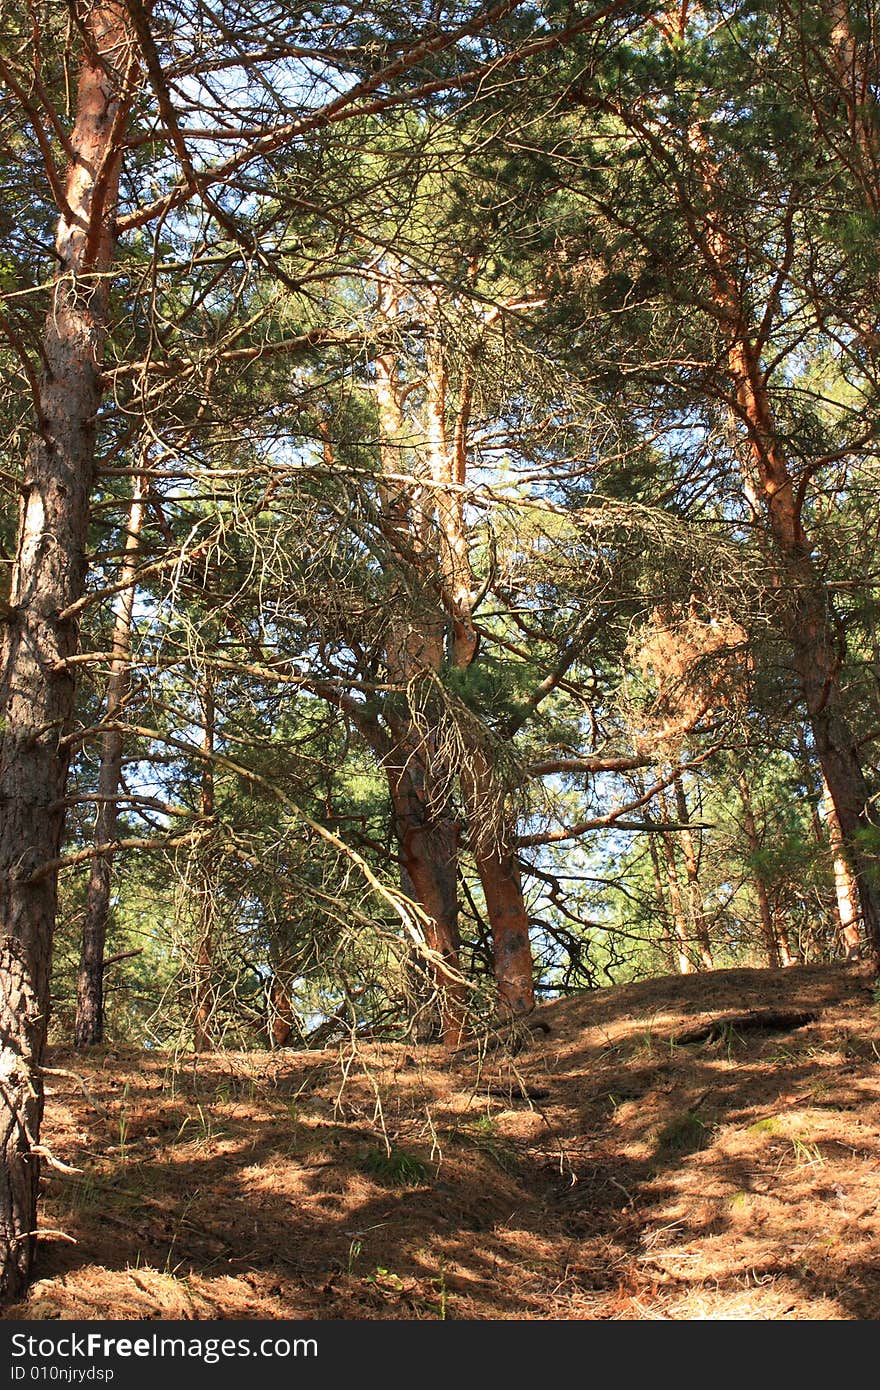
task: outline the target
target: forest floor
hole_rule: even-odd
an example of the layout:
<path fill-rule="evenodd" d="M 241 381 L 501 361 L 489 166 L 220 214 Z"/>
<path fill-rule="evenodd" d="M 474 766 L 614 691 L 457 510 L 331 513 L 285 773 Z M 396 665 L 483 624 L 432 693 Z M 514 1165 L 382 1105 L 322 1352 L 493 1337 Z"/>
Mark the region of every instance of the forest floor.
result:
<path fill-rule="evenodd" d="M 546 1005 L 535 1016 L 550 1032 L 532 1031 L 520 1051 L 498 1045 L 445 1066 L 439 1049 L 363 1043 L 319 1052 L 236 1053 L 179 1061 L 158 1054 L 107 1051 L 89 1059 L 57 1049 L 51 1058 L 45 1136 L 54 1155 L 81 1172 L 46 1171 L 37 1275 L 27 1301 L 6 1310 L 6 1318 L 637 1319 L 877 1319 L 880 1315 L 880 1009 L 864 968 L 841 965 L 775 971 L 733 970 L 606 989 Z M 732 1014 L 773 1009 L 813 1012 L 816 1021 L 773 1029 L 723 1021 Z M 682 1031 L 721 1017 L 718 1037 L 690 1043 L 675 1040 Z"/>

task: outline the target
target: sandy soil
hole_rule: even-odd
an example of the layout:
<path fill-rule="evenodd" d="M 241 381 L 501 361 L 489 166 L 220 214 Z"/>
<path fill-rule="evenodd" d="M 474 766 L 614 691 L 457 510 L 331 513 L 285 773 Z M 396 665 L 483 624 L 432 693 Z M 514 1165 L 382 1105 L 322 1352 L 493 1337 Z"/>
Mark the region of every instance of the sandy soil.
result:
<path fill-rule="evenodd" d="M 659 980 L 584 995 L 541 1008 L 536 1019 L 549 1028 L 445 1062 L 439 1049 L 350 1043 L 323 1052 L 219 1055 L 200 1059 L 108 1052 L 89 1058 L 58 1050 L 51 1058 L 45 1137 L 55 1157 L 80 1172 L 46 1171 L 41 1226 L 46 1232 L 30 1297 L 4 1314 L 13 1318 L 118 1318 L 843 1319 L 880 1317 L 880 1009 L 865 971 L 842 965 L 774 972 L 741 970 Z M 693 1024 L 737 1011 L 811 1009 L 818 1019 L 797 1029 L 726 1027 L 715 1041 L 677 1045 L 675 1035 Z"/>

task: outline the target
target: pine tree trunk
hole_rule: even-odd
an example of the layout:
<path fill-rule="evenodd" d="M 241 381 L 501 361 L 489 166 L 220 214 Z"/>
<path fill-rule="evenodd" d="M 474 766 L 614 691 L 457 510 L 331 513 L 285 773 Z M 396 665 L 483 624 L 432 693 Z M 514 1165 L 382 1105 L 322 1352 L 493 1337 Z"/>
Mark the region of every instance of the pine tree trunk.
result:
<path fill-rule="evenodd" d="M 785 922 L 778 911 L 774 914 L 773 925 L 777 941 L 778 939 L 781 965 L 786 968 L 803 963 L 799 949 L 792 946 Z"/>
<path fill-rule="evenodd" d="M 833 799 L 827 784 L 823 778 L 823 803 L 832 853 L 838 923 L 840 938 L 848 960 L 858 960 L 860 952 L 860 940 L 858 922 L 858 889 L 849 868 L 845 853 L 843 837 Z"/>
<path fill-rule="evenodd" d="M 880 211 L 880 115 L 876 94 L 877 48 L 877 22 L 862 23 L 858 35 L 852 23 L 848 0 L 832 0 L 827 10 L 832 22 L 830 53 L 831 63 L 838 78 L 840 93 L 846 112 L 847 167 L 856 177 L 862 189 L 867 207 L 874 216 Z"/>
<path fill-rule="evenodd" d="M 523 892 L 521 876 L 503 798 L 498 796 L 493 785 L 494 771 L 484 749 L 472 748 L 470 764 L 462 769 L 461 782 L 470 830 L 471 846 L 483 890 L 493 943 L 493 963 L 500 1013 L 505 1017 L 524 1016 L 535 1007 L 533 967 L 529 930 L 530 922 Z"/>
<path fill-rule="evenodd" d="M 678 819 L 683 828 L 680 832 L 682 849 L 688 885 L 691 913 L 696 941 L 703 968 L 711 970 L 714 964 L 702 890 L 700 885 L 698 857 L 690 826 L 688 805 L 681 777 L 675 777 L 674 789 Z"/>
<path fill-rule="evenodd" d="M 769 896 L 763 877 L 758 867 L 753 867 L 752 876 L 759 909 L 762 939 L 769 969 L 779 968 L 780 963 L 780 953 Z M 739 779 L 740 798 L 743 810 L 743 822 L 749 853 L 754 856 L 760 851 L 760 840 L 755 819 L 750 789 L 744 774 L 740 774 Z M 793 963 L 786 959 L 785 964 Z"/>
<path fill-rule="evenodd" d="M 422 1025 L 436 1012 L 445 1045 L 457 1048 L 463 1035 L 466 1002 L 464 985 L 459 976 L 458 875 L 458 829 L 452 814 L 447 793 L 433 790 L 445 778 L 434 742 L 413 716 L 394 719 L 395 751 L 384 759 L 393 809 L 402 887 L 427 915 L 426 943 L 430 956 L 425 973 L 430 1002 L 417 990 L 416 1014 Z M 403 404 L 406 394 L 395 358 L 390 354 L 376 358 L 376 398 L 380 429 L 382 529 L 393 552 L 407 568 L 414 566 L 423 582 L 426 602 L 422 614 L 391 625 L 384 655 L 389 677 L 408 692 L 409 683 L 439 670 L 443 660 L 443 612 L 429 599 L 436 560 L 430 545 L 431 519 L 422 502 L 415 500 L 412 487 L 397 480 L 406 469 L 400 453 L 405 441 L 419 437 L 417 429 L 405 419 Z M 390 323 L 398 315 L 401 289 L 392 278 L 379 286 L 379 313 Z"/>
<path fill-rule="evenodd" d="M 0 1298 L 19 1294 L 30 1275 L 35 1245 L 40 1127 L 43 1107 L 42 1064 L 48 1024 L 50 967 L 57 898 L 57 873 L 41 867 L 58 855 L 61 845 L 69 754 L 65 737 L 72 717 L 75 688 L 72 668 L 66 664 L 77 646 L 77 624 L 66 612 L 84 592 L 97 409 L 101 398 L 100 366 L 106 334 L 108 297 L 105 273 L 111 262 L 120 161 L 116 150 L 125 112 L 118 75 L 127 58 L 124 12 L 117 4 L 95 5 L 84 17 L 87 45 L 80 72 L 66 193 L 73 220 L 62 214 L 56 240 L 57 274 L 43 341 L 46 370 L 40 386 L 39 421 L 25 460 L 17 551 L 10 598 L 11 616 L 4 634 L 0 680 L 4 729 L 0 749 L 0 796 L 4 810 L 0 832 L 0 1026 L 3 1084 L 0 1101 Z"/>
<path fill-rule="evenodd" d="M 458 828 L 448 813 L 432 811 L 425 789 L 424 772 L 412 758 L 402 767 L 387 767 L 401 864 L 401 882 L 411 889 L 413 898 L 426 913 L 426 946 L 431 954 L 430 973 L 441 1023 L 441 1034 L 444 1044 L 454 1048 L 460 1045 L 464 1029 L 466 1005 L 465 988 L 459 977 L 459 938 L 457 890 Z"/>
<path fill-rule="evenodd" d="M 209 850 L 208 857 L 198 864 L 198 914 L 194 977 L 193 982 L 194 1012 L 193 1046 L 196 1054 L 212 1048 L 212 1020 L 215 1006 L 213 982 L 213 943 L 215 916 L 214 901 L 215 885 Z M 201 776 L 200 813 L 203 821 L 210 821 L 215 813 L 214 765 L 211 760 L 215 744 L 215 704 L 212 672 L 206 670 L 201 695 L 203 735 L 202 750 L 205 755 Z"/>
<path fill-rule="evenodd" d="M 270 1046 L 274 1049 L 286 1046 L 296 1028 L 296 1018 L 289 992 L 282 975 L 274 968 L 266 997 L 267 1011 L 267 1030 Z"/>
<path fill-rule="evenodd" d="M 524 1016 L 535 1007 L 533 967 L 529 929 L 530 923 L 523 893 L 520 871 L 514 851 L 500 848 L 476 853 L 476 865 L 483 888 L 493 943 L 493 960 L 500 1012 L 505 1017 Z"/>
<path fill-rule="evenodd" d="M 800 680 L 816 755 L 839 829 L 838 849 L 847 864 L 855 885 L 864 926 L 875 961 L 880 962 L 880 892 L 876 851 L 865 844 L 866 830 L 875 844 L 880 830 L 870 819 L 871 795 L 863 771 L 855 739 L 846 717 L 839 673 L 841 659 L 818 576 L 808 555 L 795 553 L 790 564 L 788 581 L 791 600 L 787 617 L 795 668 Z"/>
<path fill-rule="evenodd" d="M 682 898 L 675 853 L 674 839 L 671 832 L 660 831 L 666 864 L 668 893 L 672 923 L 676 941 L 679 974 L 695 973 L 689 951 L 688 926 Z M 661 795 L 660 802 L 664 819 L 668 819 L 668 808 L 665 796 Z"/>
<path fill-rule="evenodd" d="M 663 939 L 669 970 L 675 972 L 679 965 L 664 893 L 660 863 L 656 842 L 655 832 L 650 832 L 647 837 L 656 897 L 660 918 L 662 923 Z"/>
<path fill-rule="evenodd" d="M 755 509 L 763 511 L 781 612 L 780 623 L 791 645 L 794 671 L 801 689 L 819 763 L 836 810 L 846 857 L 857 884 L 862 917 L 876 963 L 880 968 L 880 892 L 876 852 L 865 848 L 864 832 L 869 829 L 875 839 L 878 829 L 870 821 L 871 800 L 854 737 L 846 716 L 839 674 L 843 655 L 834 626 L 827 590 L 812 557 L 812 547 L 803 525 L 801 496 L 796 492 L 776 422 L 765 376 L 724 225 L 719 217 L 713 221 L 706 248 L 712 260 L 713 292 L 727 344 L 727 367 L 747 445 L 743 458 L 744 488 Z M 704 187 L 714 205 L 717 172 L 707 163 L 704 167 Z"/>
<path fill-rule="evenodd" d="M 82 1048 L 101 1044 L 104 1033 L 103 980 L 105 943 L 110 901 L 113 851 L 107 848 L 92 859 L 87 896 L 77 988 L 77 1007 L 75 1027 L 75 1046 Z M 129 688 L 129 667 L 136 572 L 147 489 L 143 475 L 138 475 L 134 481 L 120 582 L 125 585 L 117 600 L 112 642 L 112 652 L 104 717 L 109 724 L 119 719 Z M 95 819 L 94 848 L 112 844 L 116 837 L 118 824 L 118 793 L 121 775 L 124 746 L 123 734 L 117 729 L 107 729 L 102 737 L 97 788 L 99 798 Z"/>

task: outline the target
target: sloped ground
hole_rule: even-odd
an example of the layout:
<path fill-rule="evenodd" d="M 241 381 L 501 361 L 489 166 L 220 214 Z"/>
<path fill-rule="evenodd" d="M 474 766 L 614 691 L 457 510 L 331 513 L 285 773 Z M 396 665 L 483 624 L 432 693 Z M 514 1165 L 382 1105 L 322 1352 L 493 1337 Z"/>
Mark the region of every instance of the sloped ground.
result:
<path fill-rule="evenodd" d="M 610 989 L 548 1005 L 537 1016 L 551 1031 L 530 1033 L 519 1051 L 495 1046 L 445 1067 L 437 1049 L 370 1045 L 321 1052 L 223 1056 L 181 1062 L 151 1054 L 52 1057 L 46 1134 L 54 1155 L 82 1172 L 47 1171 L 41 1221 L 46 1233 L 30 1298 L 5 1312 L 12 1318 L 283 1318 L 844 1319 L 880 1317 L 880 1011 L 865 971 L 844 965 L 775 971 L 736 970 Z M 816 1011 L 818 1020 L 793 1030 L 724 1027 L 716 1041 L 676 1045 L 675 1035 L 703 1019 L 770 1007 Z"/>

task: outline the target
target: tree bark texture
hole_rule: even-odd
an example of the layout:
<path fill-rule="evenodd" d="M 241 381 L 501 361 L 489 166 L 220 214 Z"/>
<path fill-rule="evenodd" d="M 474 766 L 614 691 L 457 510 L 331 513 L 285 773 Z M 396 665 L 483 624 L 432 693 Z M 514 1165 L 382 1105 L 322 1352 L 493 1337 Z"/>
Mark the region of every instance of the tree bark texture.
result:
<path fill-rule="evenodd" d="M 840 939 L 848 960 L 858 960 L 860 952 L 860 938 L 858 920 L 858 887 L 852 876 L 846 856 L 843 837 L 833 798 L 827 785 L 823 779 L 823 804 L 832 854 L 836 904 Z"/>
<path fill-rule="evenodd" d="M 829 597 L 803 524 L 803 496 L 796 488 L 777 426 L 756 330 L 741 291 L 730 240 L 717 210 L 717 172 L 710 163 L 700 136 L 696 145 L 704 153 L 703 180 L 710 211 L 705 249 L 710 260 L 713 294 L 726 347 L 727 371 L 733 394 L 736 419 L 745 436 L 744 489 L 754 508 L 763 515 L 767 534 L 772 544 L 773 578 L 779 600 L 779 624 L 790 645 L 793 669 L 803 697 L 816 754 L 838 818 L 844 851 L 858 888 L 862 916 L 875 959 L 880 963 L 880 896 L 877 855 L 870 843 L 880 831 L 870 820 L 871 798 L 846 708 L 840 674 L 844 653 L 835 627 Z"/>
<path fill-rule="evenodd" d="M 43 339 L 45 370 L 39 387 L 38 420 L 25 460 L 17 547 L 0 673 L 3 728 L 0 749 L 0 914 L 2 918 L 0 962 L 0 1298 L 19 1294 L 29 1277 L 34 1253 L 43 1091 L 41 1069 L 47 1032 L 52 941 L 57 899 L 57 874 L 43 866 L 60 853 L 69 752 L 65 738 L 73 712 L 74 676 L 68 661 L 77 647 L 77 626 L 66 610 L 83 595 L 97 414 L 101 393 L 100 369 L 107 328 L 107 271 L 111 263 L 120 163 L 120 139 L 127 115 L 127 89 L 133 76 L 123 9 L 115 3 L 97 4 L 85 15 L 85 50 L 80 69 L 66 195 L 56 235 L 57 273 Z"/>
<path fill-rule="evenodd" d="M 442 1040 L 453 1048 L 459 1045 L 464 1025 L 465 989 L 459 975 L 459 935 L 457 889 L 459 835 L 433 736 L 412 707 L 411 684 L 440 669 L 443 658 L 443 613 L 431 584 L 433 565 L 430 542 L 430 519 L 414 485 L 399 478 L 407 470 L 403 458 L 404 441 L 416 438 L 404 412 L 405 390 L 394 355 L 385 354 L 376 361 L 376 391 L 383 479 L 380 489 L 383 531 L 397 560 L 422 580 L 422 612 L 390 624 L 385 656 L 389 678 L 404 688 L 405 711 L 391 719 L 393 749 L 384 759 L 398 844 L 402 887 L 425 912 L 428 922 L 425 932 L 430 988 L 437 1000 Z M 380 286 L 379 313 L 391 321 L 398 314 L 400 289 L 391 279 Z"/>
<path fill-rule="evenodd" d="M 468 738 L 467 758 L 459 773 L 474 860 L 483 890 L 493 943 L 493 963 L 500 1014 L 507 1017 L 530 1013 L 535 1001 L 529 919 L 515 847 L 515 833 L 501 795 L 492 751 L 487 742 Z M 450 661 L 457 670 L 465 671 L 477 660 L 479 644 L 472 611 L 474 586 L 462 492 L 467 476 L 467 433 L 473 390 L 470 367 L 465 366 L 451 439 L 448 427 L 448 384 L 441 343 L 432 339 L 427 352 L 426 433 L 431 474 L 436 486 L 439 545 L 439 583 L 443 604 L 451 622 Z"/>
<path fill-rule="evenodd" d="M 458 851 L 458 829 L 451 817 L 442 806 L 435 813 L 425 779 L 425 770 L 420 761 L 411 760 L 401 765 L 387 767 L 401 867 L 401 880 L 429 919 L 425 930 L 433 989 L 436 994 L 441 1022 L 441 1036 L 446 1046 L 459 1047 L 463 1034 L 466 1006 L 466 991 L 459 974 L 459 939 L 457 885 Z"/>
<path fill-rule="evenodd" d="M 445 660 L 463 672 L 475 659 L 479 645 L 471 611 L 473 583 L 461 489 L 466 481 L 468 425 L 473 387 L 466 370 L 456 401 L 454 429 L 449 427 L 449 391 L 442 344 L 435 325 L 428 338 L 422 419 L 411 418 L 404 406 L 409 394 L 394 357 L 385 354 L 376 363 L 376 396 L 382 443 L 384 532 L 400 559 L 418 574 L 425 608 L 421 621 L 391 630 L 385 656 L 390 676 L 403 684 L 428 672 L 439 672 Z M 457 972 L 459 944 L 457 890 L 460 833 L 450 807 L 436 790 L 445 781 L 450 793 L 455 770 L 415 721 L 396 730 L 397 754 L 388 769 L 404 878 L 434 923 L 432 948 Z M 526 907 L 510 827 L 498 827 L 486 809 L 495 804 L 491 758 L 488 749 L 469 740 L 468 765 L 459 770 L 475 863 L 483 888 L 493 940 L 493 954 L 500 1009 L 506 1015 L 528 1012 L 534 1005 L 533 972 Z M 388 320 L 398 315 L 402 291 L 391 279 L 380 288 L 379 311 Z M 444 994 L 454 1007 L 444 1034 L 457 1031 L 463 994 L 446 980 Z M 424 476 L 430 487 L 394 480 L 409 470 Z M 415 465 L 402 466 L 405 452 L 415 457 Z"/>

